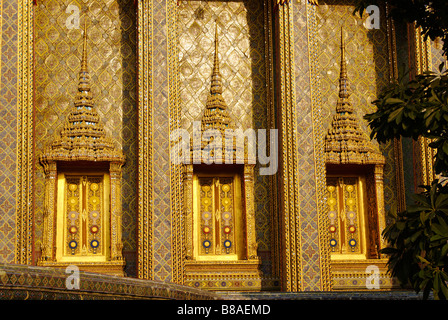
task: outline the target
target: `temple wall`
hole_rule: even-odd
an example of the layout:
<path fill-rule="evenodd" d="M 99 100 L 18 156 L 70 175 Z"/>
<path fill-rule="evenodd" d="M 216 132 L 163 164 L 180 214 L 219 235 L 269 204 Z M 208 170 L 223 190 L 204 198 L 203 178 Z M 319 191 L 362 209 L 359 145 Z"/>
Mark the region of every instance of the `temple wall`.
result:
<path fill-rule="evenodd" d="M 199 1 L 140 0 L 135 7 L 134 0 L 71 0 L 19 1 L 4 0 L 1 7 L 0 74 L 0 170 L 0 263 L 35 264 L 39 256 L 43 230 L 44 174 L 38 159 L 44 148 L 62 127 L 74 100 L 80 63 L 83 16 L 88 16 L 88 63 L 96 107 L 107 132 L 123 150 L 127 158 L 122 180 L 123 243 L 128 275 L 140 278 L 183 283 L 185 238 L 183 232 L 182 167 L 171 164 L 169 135 L 175 128 L 190 128 L 192 121 L 199 120 L 205 104 L 212 66 L 214 18 L 219 16 L 220 30 L 219 46 L 225 98 L 231 115 L 244 128 L 265 129 L 277 124 L 282 134 L 279 138 L 281 163 L 276 179 L 255 174 L 256 234 L 264 275 L 278 290 L 280 278 L 285 291 L 331 290 L 329 257 L 326 239 L 323 138 L 335 109 L 338 91 L 340 27 L 343 22 L 346 39 L 348 75 L 352 90 L 351 100 L 360 120 L 365 113 L 373 110 L 371 103 L 389 80 L 391 55 L 385 16 L 381 10 L 381 29 L 366 30 L 360 18 L 353 16 L 353 1 L 320 0 L 317 7 L 303 0 L 275 6 L 269 0 Z M 397 200 L 400 156 L 396 145 L 389 143 L 379 146 L 386 157 L 384 184 L 386 210 Z M 443 61 L 437 47 L 432 45 L 423 57 L 423 48 L 408 52 L 407 42 L 398 42 L 398 62 L 406 55 L 433 70 Z M 414 164 L 407 157 L 404 168 L 417 170 L 418 155 L 404 139 L 401 146 L 405 156 L 413 152 Z M 66 11 L 68 4 L 80 8 L 80 29 L 67 20 L 74 13 Z M 406 192 L 412 189 L 412 181 L 405 179 Z"/>
<path fill-rule="evenodd" d="M 104 1 L 84 1 L 53 0 L 39 1 L 35 9 L 35 152 L 37 160 L 45 147 L 62 128 L 74 101 L 80 67 L 82 44 L 82 32 L 85 18 L 87 18 L 88 46 L 88 67 L 92 80 L 92 91 L 96 108 L 105 127 L 107 134 L 115 140 L 116 146 L 122 148 L 126 158 L 126 163 L 123 168 L 122 187 L 122 206 L 123 218 L 122 222 L 124 253 L 127 264 L 126 273 L 135 276 L 136 260 L 137 159 L 136 58 L 136 24 L 135 7 L 132 0 Z M 34 211 L 34 250 L 39 253 L 43 230 L 44 177 L 43 168 L 36 160 L 34 175 L 35 206 Z M 67 10 L 68 5 L 76 6 L 79 10 L 79 25 L 74 24 L 76 17 L 73 11 Z"/>

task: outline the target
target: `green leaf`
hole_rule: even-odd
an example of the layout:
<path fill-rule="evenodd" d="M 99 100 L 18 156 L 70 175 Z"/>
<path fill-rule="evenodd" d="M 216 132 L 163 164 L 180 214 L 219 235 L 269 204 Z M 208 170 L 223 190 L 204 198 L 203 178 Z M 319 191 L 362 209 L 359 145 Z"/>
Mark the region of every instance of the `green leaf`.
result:
<path fill-rule="evenodd" d="M 447 287 L 445 282 L 444 281 L 441 285 L 441 289 L 443 297 L 445 300 L 448 299 L 448 287 Z"/>
<path fill-rule="evenodd" d="M 415 241 L 423 232 L 423 230 L 420 230 L 416 232 L 410 237 L 411 242 L 415 242 Z"/>
<path fill-rule="evenodd" d="M 434 289 L 434 298 L 437 299 L 438 299 L 438 293 L 440 290 L 440 275 L 437 271 L 434 276 L 434 283 L 433 281 Z"/>
<path fill-rule="evenodd" d="M 431 226 L 431 230 L 437 234 L 443 237 L 447 237 L 448 239 L 448 229 L 443 228 L 440 224 L 436 223 L 433 223 Z"/>
<path fill-rule="evenodd" d="M 446 154 L 448 155 L 448 141 L 445 141 L 443 144 L 442 151 Z"/>
<path fill-rule="evenodd" d="M 430 208 L 431 208 L 429 201 L 429 200 L 425 195 L 421 194 L 415 194 L 411 197 L 420 205 L 427 205 L 429 209 Z"/>
<path fill-rule="evenodd" d="M 442 257 L 447 256 L 448 252 L 448 243 L 444 245 L 441 250 L 441 255 Z"/>
<path fill-rule="evenodd" d="M 393 104 L 400 104 L 404 103 L 404 101 L 400 99 L 396 98 L 387 98 L 385 101 L 385 103 L 390 105 Z"/>
<path fill-rule="evenodd" d="M 430 211 L 421 211 L 420 214 L 420 219 L 423 225 L 425 222 L 430 216 L 432 212 Z"/>
<path fill-rule="evenodd" d="M 390 122 L 394 121 L 403 111 L 404 107 L 400 107 L 398 108 L 389 114 L 388 119 L 387 121 Z"/>
<path fill-rule="evenodd" d="M 419 255 L 415 256 L 421 261 L 419 262 L 425 263 L 430 265 L 431 263 L 427 260 Z M 423 268 L 421 271 L 422 272 L 424 272 Z"/>
<path fill-rule="evenodd" d="M 438 221 L 443 228 L 448 230 L 448 225 L 445 221 L 441 216 L 437 216 Z"/>

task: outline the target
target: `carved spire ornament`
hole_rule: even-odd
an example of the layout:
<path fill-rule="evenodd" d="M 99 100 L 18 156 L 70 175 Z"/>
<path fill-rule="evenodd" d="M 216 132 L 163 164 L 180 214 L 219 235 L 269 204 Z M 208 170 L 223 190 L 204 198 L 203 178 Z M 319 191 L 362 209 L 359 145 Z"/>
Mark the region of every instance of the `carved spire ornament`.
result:
<path fill-rule="evenodd" d="M 362 130 L 350 101 L 350 92 L 345 53 L 345 46 L 343 32 L 341 27 L 341 62 L 339 84 L 339 95 L 336 108 L 336 113 L 333 118 L 330 128 L 325 139 L 325 144 L 326 160 L 327 164 L 370 164 L 383 163 L 386 161 L 378 148 L 370 139 L 368 135 Z"/>
<path fill-rule="evenodd" d="M 231 129 L 234 127 L 228 114 L 227 109 L 228 107 L 222 95 L 223 91 L 222 83 L 222 79 L 219 68 L 218 36 L 218 27 L 216 23 L 215 30 L 215 38 L 214 42 L 215 46 L 214 58 L 214 62 L 211 80 L 210 92 L 207 99 L 205 111 L 201 121 L 202 131 L 209 129 L 214 129 L 219 130 L 223 137 L 224 135 L 225 129 Z"/>
<path fill-rule="evenodd" d="M 200 132 L 193 132 L 197 139 L 202 139 L 200 145 L 193 145 L 193 150 L 194 158 L 202 157 L 202 155 L 209 156 L 214 159 L 215 163 L 223 163 L 226 156 L 236 163 L 241 163 L 250 158 L 246 151 L 246 156 L 243 149 L 247 144 L 242 145 L 238 144 L 239 131 L 235 129 L 235 125 L 228 112 L 228 106 L 222 94 L 223 90 L 222 79 L 219 66 L 220 62 L 219 59 L 218 26 L 216 22 L 215 29 L 215 34 L 214 45 L 215 49 L 213 66 L 211 78 L 210 91 L 207 99 L 204 113 L 201 119 L 201 128 Z M 226 140 L 226 138 L 231 138 L 231 140 Z M 216 148 L 220 147 L 220 151 Z"/>
<path fill-rule="evenodd" d="M 58 136 L 56 136 L 50 146 L 46 148 L 41 157 L 41 162 L 58 161 L 110 161 L 124 163 L 125 157 L 121 150 L 116 149 L 112 139 L 106 135 L 104 128 L 94 107 L 94 101 L 91 90 L 87 59 L 87 32 L 85 23 L 84 30 L 81 68 L 79 75 L 78 87 L 73 109 L 69 114 L 63 128 Z"/>

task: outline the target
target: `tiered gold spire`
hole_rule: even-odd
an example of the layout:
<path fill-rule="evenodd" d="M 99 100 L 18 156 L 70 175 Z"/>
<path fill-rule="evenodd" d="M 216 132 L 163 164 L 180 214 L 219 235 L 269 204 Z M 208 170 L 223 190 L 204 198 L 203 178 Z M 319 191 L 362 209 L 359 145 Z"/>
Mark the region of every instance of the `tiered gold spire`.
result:
<path fill-rule="evenodd" d="M 90 82 L 90 75 L 88 71 L 87 58 L 87 29 L 85 23 L 84 27 L 83 46 L 81 68 L 79 75 L 78 89 L 73 109 L 69 114 L 63 129 L 41 156 L 41 161 L 45 162 L 52 161 L 111 161 L 124 163 L 125 158 L 121 150 L 116 150 L 112 139 L 107 136 L 98 114 L 94 108 L 94 102 L 91 91 Z"/>
<path fill-rule="evenodd" d="M 211 81 L 210 93 L 207 99 L 205 112 L 202 118 L 202 131 L 209 129 L 218 129 L 224 138 L 224 130 L 233 128 L 230 117 L 227 112 L 227 105 L 222 95 L 223 90 L 222 85 L 222 80 L 219 68 L 218 41 L 218 28 L 216 23 L 215 30 L 215 44 L 214 63 Z"/>
<path fill-rule="evenodd" d="M 215 46 L 213 72 L 212 70 L 210 91 L 206 103 L 206 107 L 201 120 L 201 137 L 197 137 L 201 140 L 200 150 L 193 145 L 193 154 L 197 154 L 195 158 L 202 157 L 202 153 L 201 151 L 213 142 L 214 137 L 212 136 L 210 140 L 201 138 L 205 136 L 207 130 L 216 130 L 221 136 L 221 141 L 222 151 L 221 155 L 215 155 L 213 147 L 209 155 L 216 160 L 221 159 L 223 164 L 226 155 L 231 156 L 234 162 L 239 163 L 245 160 L 240 157 L 244 157 L 242 147 L 237 145 L 237 139 L 233 139 L 232 144 L 227 146 L 226 145 L 226 129 L 234 130 L 235 126 L 227 110 L 228 107 L 222 95 L 223 91 L 222 80 L 219 68 L 218 34 L 218 27 L 216 23 L 215 30 L 215 38 L 214 42 Z M 195 132 L 194 135 L 198 136 L 199 132 Z"/>
<path fill-rule="evenodd" d="M 343 34 L 343 30 L 341 27 L 341 63 L 339 85 L 339 97 L 337 102 L 336 111 L 332 121 L 331 127 L 328 131 L 325 141 L 326 164 L 371 164 L 384 162 L 384 158 L 380 152 L 360 126 L 349 99 L 350 94 L 345 55 L 345 46 Z"/>

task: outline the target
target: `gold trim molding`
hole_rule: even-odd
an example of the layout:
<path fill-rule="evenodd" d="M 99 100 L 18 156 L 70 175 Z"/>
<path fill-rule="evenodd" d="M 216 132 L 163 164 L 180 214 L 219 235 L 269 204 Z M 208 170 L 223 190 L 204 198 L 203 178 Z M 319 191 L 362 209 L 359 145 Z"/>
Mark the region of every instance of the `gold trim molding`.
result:
<path fill-rule="evenodd" d="M 17 149 L 17 158 L 18 168 L 17 173 L 16 228 L 15 263 L 20 264 L 32 264 L 33 238 L 32 232 L 33 214 L 33 159 L 34 155 L 33 144 L 33 137 L 34 133 L 33 128 L 33 96 L 34 92 L 33 81 L 33 60 L 34 16 L 33 1 L 29 0 L 22 0 L 17 3 L 18 9 L 18 62 L 17 66 L 18 74 L 17 93 L 18 129 L 17 136 L 18 140 Z"/>
<path fill-rule="evenodd" d="M 152 181 L 153 183 L 152 150 L 153 141 L 152 132 L 152 116 L 153 102 L 152 91 L 153 87 L 152 78 L 152 60 L 153 52 L 152 48 L 153 28 L 152 20 L 153 16 L 153 1 L 138 1 L 138 111 L 138 187 L 138 241 L 137 272 L 138 278 L 145 279 L 153 279 L 152 256 L 152 244 L 153 228 L 151 211 L 153 199 Z"/>

